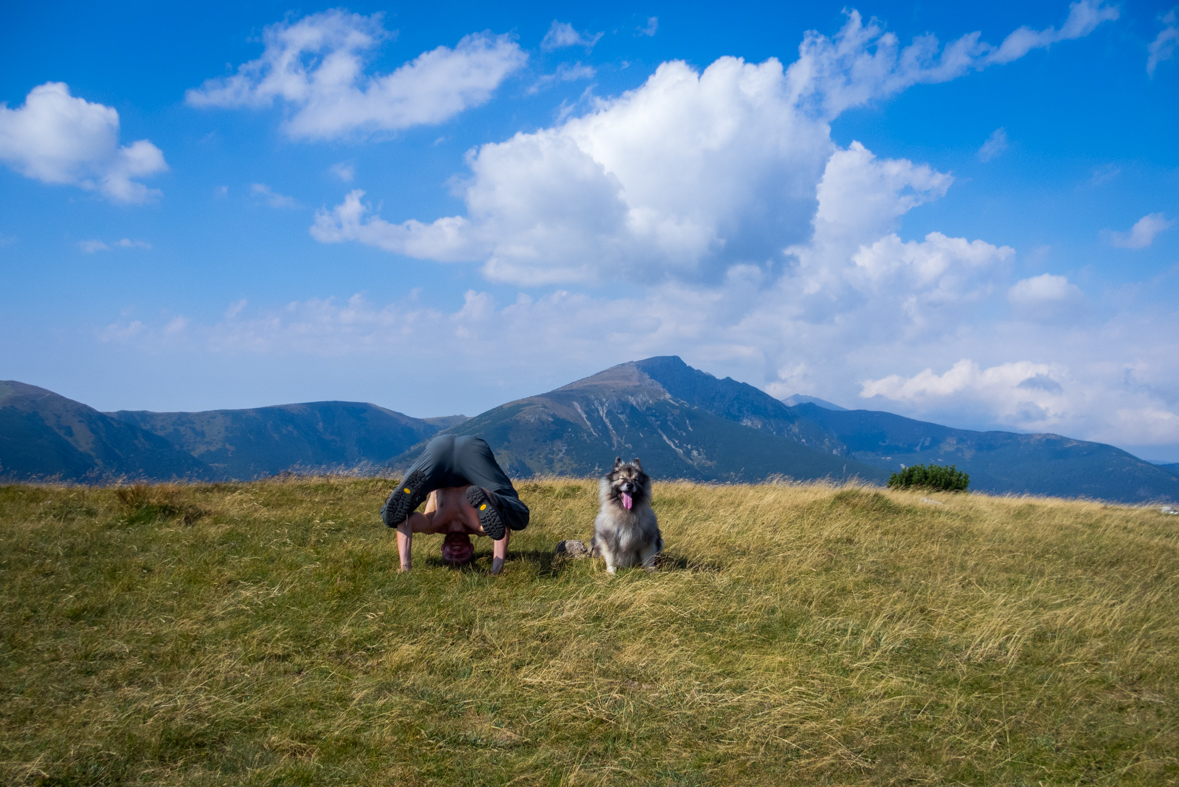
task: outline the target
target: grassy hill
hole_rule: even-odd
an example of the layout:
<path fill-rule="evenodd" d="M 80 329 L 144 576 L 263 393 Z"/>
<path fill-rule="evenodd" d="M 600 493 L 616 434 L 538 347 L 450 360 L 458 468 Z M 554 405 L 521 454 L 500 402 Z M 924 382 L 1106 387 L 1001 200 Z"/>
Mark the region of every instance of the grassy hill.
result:
<path fill-rule="evenodd" d="M 519 485 L 533 512 L 531 527 L 514 536 L 504 575 L 489 577 L 490 545 L 481 539 L 476 566 L 456 571 L 438 564 L 438 537 L 415 538 L 415 571 L 397 574 L 395 540 L 376 518 L 387 481 L 324 478 L 235 484 L 128 488 L 0 487 L 0 782 L 7 785 L 206 784 L 486 785 L 1174 784 L 1179 777 L 1179 518 L 1147 510 L 1045 499 L 906 493 L 850 487 L 655 485 L 655 505 L 668 547 L 658 573 L 626 571 L 611 579 L 598 561 L 557 561 L 552 550 L 559 539 L 588 537 L 596 505 L 593 482 L 544 479 Z"/>

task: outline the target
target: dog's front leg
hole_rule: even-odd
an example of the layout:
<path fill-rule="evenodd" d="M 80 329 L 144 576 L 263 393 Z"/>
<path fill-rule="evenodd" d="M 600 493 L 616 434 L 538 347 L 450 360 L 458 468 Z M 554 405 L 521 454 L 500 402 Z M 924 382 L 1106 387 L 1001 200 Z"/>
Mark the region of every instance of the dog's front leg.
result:
<path fill-rule="evenodd" d="M 660 550 L 660 544 L 656 543 L 651 545 L 640 553 L 641 563 L 642 567 L 649 573 L 655 572 L 655 560 Z"/>

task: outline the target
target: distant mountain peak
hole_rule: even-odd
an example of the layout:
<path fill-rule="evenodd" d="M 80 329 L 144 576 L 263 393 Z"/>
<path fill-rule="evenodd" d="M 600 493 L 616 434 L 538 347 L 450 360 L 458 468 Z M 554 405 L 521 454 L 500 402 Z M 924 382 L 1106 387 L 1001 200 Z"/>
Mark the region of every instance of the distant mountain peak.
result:
<path fill-rule="evenodd" d="M 825 409 L 837 411 L 847 411 L 848 409 L 817 397 L 800 394 L 795 394 L 780 400 L 785 404 L 792 407 L 803 404 L 812 404 Z"/>

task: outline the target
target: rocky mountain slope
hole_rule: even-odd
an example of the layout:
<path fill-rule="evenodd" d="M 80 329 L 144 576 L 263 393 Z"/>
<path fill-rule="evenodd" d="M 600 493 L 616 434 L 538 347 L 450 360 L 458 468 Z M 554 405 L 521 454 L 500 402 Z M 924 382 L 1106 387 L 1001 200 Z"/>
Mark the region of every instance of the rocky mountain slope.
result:
<path fill-rule="evenodd" d="M 455 433 L 484 436 L 509 474 L 518 477 L 540 474 L 601 475 L 618 456 L 642 458 L 644 468 L 656 478 L 707 481 L 758 481 L 775 476 L 805 479 L 858 477 L 881 483 L 888 473 L 836 453 L 841 447 L 829 434 L 792 414 L 788 408 L 757 389 L 729 380 L 720 380 L 687 366 L 677 358 L 658 358 L 623 364 L 541 395 L 529 397 L 497 407 L 450 430 Z M 394 464 L 406 466 L 421 448 L 415 446 Z"/>

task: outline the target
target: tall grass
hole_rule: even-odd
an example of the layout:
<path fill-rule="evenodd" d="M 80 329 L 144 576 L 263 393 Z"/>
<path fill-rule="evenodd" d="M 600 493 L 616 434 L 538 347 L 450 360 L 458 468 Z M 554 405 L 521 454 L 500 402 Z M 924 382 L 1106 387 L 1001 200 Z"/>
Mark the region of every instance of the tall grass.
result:
<path fill-rule="evenodd" d="M 534 508 L 530 528 L 514 535 L 505 573 L 489 576 L 490 542 L 483 538 L 474 567 L 455 571 L 440 564 L 437 538 L 415 538 L 414 572 L 398 575 L 395 541 L 376 516 L 389 484 L 376 480 L 307 478 L 245 484 L 104 489 L 0 487 L 0 782 L 7 784 L 459 784 L 576 785 L 616 784 L 1171 784 L 1179 782 L 1179 536 L 1175 520 L 1154 511 L 1055 500 L 910 493 L 850 487 L 656 485 L 655 506 L 668 548 L 656 574 L 628 570 L 611 579 L 597 560 L 555 560 L 552 549 L 561 538 L 589 538 L 596 502 L 594 482 L 556 479 L 521 484 L 521 497 Z"/>

